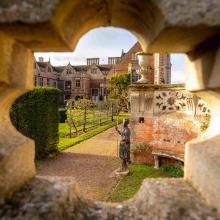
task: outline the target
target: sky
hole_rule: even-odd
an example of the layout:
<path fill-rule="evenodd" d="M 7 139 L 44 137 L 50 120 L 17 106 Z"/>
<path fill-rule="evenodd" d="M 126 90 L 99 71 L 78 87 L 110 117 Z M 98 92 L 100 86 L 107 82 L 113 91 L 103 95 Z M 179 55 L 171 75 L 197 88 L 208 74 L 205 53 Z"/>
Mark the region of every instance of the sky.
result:
<path fill-rule="evenodd" d="M 133 34 L 126 30 L 118 28 L 108 27 L 107 28 L 101 27 L 102 28 L 97 28 L 90 31 L 85 34 L 79 41 L 74 51 L 73 52 L 57 53 L 52 52 L 48 53 L 35 53 L 36 58 L 38 61 L 38 57 L 43 57 L 45 61 L 48 61 L 50 57 L 51 64 L 55 66 L 62 65 L 66 65 L 70 62 L 73 65 L 86 65 L 86 58 L 95 57 L 100 57 L 100 64 L 107 63 L 108 56 L 120 56 L 122 49 L 126 52 L 136 43 L 137 39 Z M 184 83 L 185 76 L 184 72 L 185 66 L 185 55 L 181 54 L 171 54 L 171 65 L 172 63 L 171 72 L 171 79 L 172 83 Z"/>

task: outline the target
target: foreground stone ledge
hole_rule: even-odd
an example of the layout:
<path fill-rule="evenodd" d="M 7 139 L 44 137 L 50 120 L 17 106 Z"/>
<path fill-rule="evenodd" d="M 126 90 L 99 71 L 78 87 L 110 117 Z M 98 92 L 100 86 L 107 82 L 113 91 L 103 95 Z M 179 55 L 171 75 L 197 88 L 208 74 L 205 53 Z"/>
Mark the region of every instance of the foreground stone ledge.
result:
<path fill-rule="evenodd" d="M 191 183 L 201 194 L 206 200 L 210 204 L 215 204 L 215 207 L 220 211 L 220 159 L 219 161 L 220 155 L 219 148 L 220 138 L 220 134 L 210 139 L 206 139 L 202 140 L 202 138 L 193 140 L 186 144 L 186 152 L 185 159 L 186 157 L 185 170 L 185 179 Z"/>
<path fill-rule="evenodd" d="M 81 203 L 79 198 L 75 195 L 75 183 L 72 179 L 68 178 L 52 178 L 48 179 L 43 177 L 36 177 L 27 184 L 9 200 L 5 204 L 4 206 L 0 208 L 0 219 L 20 219 L 24 220 L 29 219 L 51 219 L 55 220 L 62 219 L 73 219 L 74 215 L 77 213 Z"/>
<path fill-rule="evenodd" d="M 54 178 L 46 179 L 42 177 L 36 177 L 25 186 L 1 207 L 0 212 L 0 219 L 8 220 L 11 219 L 16 219 L 20 220 L 33 219 L 37 220 L 40 219 L 54 220 L 63 219 L 74 219 L 99 220 L 122 219 L 124 220 L 145 219 L 210 219 L 215 220 L 220 219 L 220 216 L 215 209 L 208 207 L 195 190 L 182 179 L 146 179 L 143 184 L 140 190 L 133 199 L 120 203 L 108 203 L 88 201 L 80 196 L 76 191 L 76 184 L 72 178 Z"/>
<path fill-rule="evenodd" d="M 27 138 L 18 133 L 18 136 L 14 135 L 8 137 L 0 134 L 0 204 L 4 202 L 5 198 L 9 197 L 16 191 L 20 189 L 20 187 L 33 177 L 35 174 L 35 169 L 34 158 L 35 152 L 34 141 Z M 16 146 L 13 146 L 14 141 L 16 141 Z M 10 134 L 9 130 L 5 130 Z M 0 128 L 0 133 L 2 130 Z"/>

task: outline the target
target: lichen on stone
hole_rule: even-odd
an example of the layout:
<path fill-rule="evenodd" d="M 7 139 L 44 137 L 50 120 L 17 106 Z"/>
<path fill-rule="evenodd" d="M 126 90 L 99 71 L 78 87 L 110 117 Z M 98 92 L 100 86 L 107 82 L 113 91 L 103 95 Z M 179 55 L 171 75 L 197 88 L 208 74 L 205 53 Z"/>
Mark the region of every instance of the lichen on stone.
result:
<path fill-rule="evenodd" d="M 21 22 L 30 23 L 36 23 L 49 21 L 51 17 L 53 11 L 59 0 L 14 0 L 6 1 L 8 0 L 4 0 L 0 2 L 0 23 L 9 23 L 21 21 Z"/>

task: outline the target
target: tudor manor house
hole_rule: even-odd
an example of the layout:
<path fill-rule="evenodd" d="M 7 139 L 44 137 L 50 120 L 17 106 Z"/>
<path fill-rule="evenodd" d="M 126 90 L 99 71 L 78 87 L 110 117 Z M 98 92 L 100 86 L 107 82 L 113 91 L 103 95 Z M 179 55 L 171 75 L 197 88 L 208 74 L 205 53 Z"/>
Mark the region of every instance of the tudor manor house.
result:
<path fill-rule="evenodd" d="M 142 51 L 140 44 L 138 42 L 126 53 L 122 50 L 121 57 L 108 57 L 108 64 L 99 64 L 100 58 L 87 58 L 87 65 L 78 65 L 74 66 L 69 63 L 67 66 L 52 66 L 49 59 L 46 63 L 41 56 L 38 61 L 35 62 L 34 71 L 34 80 L 35 86 L 52 86 L 58 88 L 61 92 L 60 104 L 64 106 L 65 100 L 72 98 L 76 99 L 85 98 L 95 100 L 106 100 L 108 94 L 107 85 L 112 76 L 115 76 L 120 74 L 131 73 L 131 82 L 135 82 L 140 78 L 136 71 L 140 68 L 135 53 Z M 171 71 L 170 54 L 153 54 L 150 61 L 152 70 L 149 79 L 156 84 L 171 84 Z"/>

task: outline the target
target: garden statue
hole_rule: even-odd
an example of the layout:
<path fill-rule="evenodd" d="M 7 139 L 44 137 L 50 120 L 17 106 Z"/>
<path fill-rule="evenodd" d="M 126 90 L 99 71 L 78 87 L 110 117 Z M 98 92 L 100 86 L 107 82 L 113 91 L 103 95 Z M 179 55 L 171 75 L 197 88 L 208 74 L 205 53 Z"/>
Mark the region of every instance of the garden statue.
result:
<path fill-rule="evenodd" d="M 123 172 L 128 171 L 128 163 L 130 163 L 130 129 L 128 128 L 129 120 L 130 119 L 124 119 L 123 128 L 121 131 L 119 131 L 117 126 L 115 127 L 117 132 L 119 133 L 121 137 L 119 149 L 119 156 L 122 161 L 122 166 L 120 172 Z"/>

